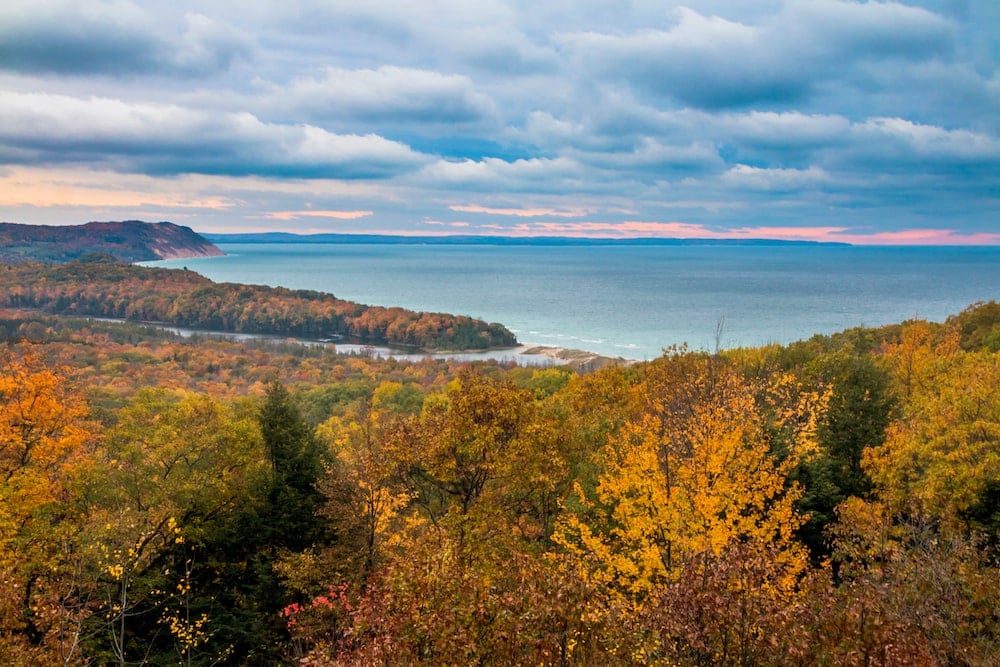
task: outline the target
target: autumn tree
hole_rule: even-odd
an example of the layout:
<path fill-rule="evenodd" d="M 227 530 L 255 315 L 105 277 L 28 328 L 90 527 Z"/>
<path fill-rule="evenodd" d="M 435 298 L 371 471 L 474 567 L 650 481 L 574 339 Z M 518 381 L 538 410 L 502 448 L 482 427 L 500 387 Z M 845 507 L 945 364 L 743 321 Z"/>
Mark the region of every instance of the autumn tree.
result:
<path fill-rule="evenodd" d="M 17 349 L 0 349 L 0 601 L 0 661 L 12 664 L 70 664 L 80 659 L 81 625 L 89 614 L 89 587 L 81 575 L 80 542 L 73 520 L 81 518 L 74 511 L 73 483 L 77 466 L 85 466 L 95 430 L 87 420 L 87 409 L 77 389 L 66 380 L 66 369 L 46 367 L 30 346 Z"/>
<path fill-rule="evenodd" d="M 896 402 L 890 387 L 888 375 L 869 353 L 860 354 L 848 347 L 833 353 L 821 355 L 807 363 L 805 371 L 815 386 L 828 388 L 827 408 L 819 420 L 817 430 L 818 448 L 816 455 L 805 460 L 793 471 L 793 478 L 803 486 L 804 492 L 797 506 L 806 520 L 798 535 L 808 545 L 815 561 L 829 555 L 829 547 L 825 534 L 826 529 L 835 519 L 835 507 L 848 497 L 867 497 L 872 488 L 871 479 L 861 464 L 866 451 L 883 445 Z"/>
<path fill-rule="evenodd" d="M 850 498 L 838 508 L 838 522 L 832 526 L 834 558 L 841 564 L 836 587 L 815 578 L 799 610 L 799 631 L 807 631 L 808 653 L 802 657 L 802 663 L 858 665 L 882 664 L 993 665 L 1000 647 L 996 610 L 1000 607 L 1000 572 L 977 536 L 950 525 L 908 512 L 898 514 L 887 503 Z"/>
<path fill-rule="evenodd" d="M 319 512 L 326 518 L 337 535 L 337 542 L 331 549 L 339 562 L 336 568 L 346 580 L 361 582 L 362 588 L 379 562 L 383 544 L 401 510 L 409 505 L 413 495 L 404 484 L 404 474 L 399 457 L 399 448 L 406 446 L 399 419 L 383 406 L 388 403 L 382 398 L 399 394 L 376 391 L 373 402 L 359 401 L 345 417 L 332 417 L 317 429 L 317 436 L 331 452 L 331 460 L 317 486 L 327 499 Z M 328 578 L 333 572 L 331 568 L 322 574 Z"/>
<path fill-rule="evenodd" d="M 977 505 L 1000 479 L 1000 354 L 989 352 L 960 350 L 956 332 L 938 342 L 933 341 L 927 324 L 916 322 L 905 328 L 901 342 L 886 347 L 883 359 L 903 397 L 898 418 L 890 425 L 884 445 L 868 451 L 863 464 L 878 488 L 879 496 L 898 509 L 904 507 L 939 519 L 956 520 Z"/>
<path fill-rule="evenodd" d="M 225 649 L 210 645 L 206 636 L 195 631 L 216 615 L 229 612 L 211 599 L 212 593 L 194 586 L 195 580 L 203 581 L 209 573 L 200 571 L 205 545 L 250 503 L 262 463 L 260 438 L 250 417 L 205 396 L 162 390 L 145 390 L 136 395 L 118 414 L 117 422 L 109 428 L 98 460 L 83 482 L 83 501 L 87 509 L 87 552 L 100 597 L 100 612 L 91 619 L 89 628 L 94 637 L 89 650 L 99 659 L 123 665 L 149 655 L 177 655 L 184 661 L 203 651 L 218 656 Z"/>
<path fill-rule="evenodd" d="M 802 521 L 793 507 L 801 492 L 787 477 L 800 458 L 815 449 L 815 411 L 822 405 L 819 397 L 790 390 L 795 384 L 789 377 L 774 377 L 766 387 L 751 384 L 720 358 L 683 354 L 659 360 L 650 368 L 641 391 L 648 407 L 639 415 L 627 422 L 602 451 L 603 470 L 593 497 L 580 490 L 582 510 L 565 515 L 558 538 L 568 551 L 592 566 L 587 574 L 611 592 L 614 607 L 631 610 L 625 617 L 633 618 L 680 578 L 710 571 L 717 560 L 726 558 L 736 544 L 746 551 L 745 560 L 767 552 L 767 584 L 754 588 L 771 609 L 791 601 L 797 580 L 806 567 L 804 550 L 793 536 Z M 622 649 L 648 656 L 663 649 L 662 645 L 650 647 L 639 633 L 634 642 L 624 637 Z M 729 581 L 734 595 L 739 591 L 739 580 Z M 777 442 L 781 433 L 789 440 Z"/>
<path fill-rule="evenodd" d="M 379 575 L 365 595 L 354 603 L 338 599 L 339 611 L 349 617 L 350 627 L 343 633 L 330 638 L 315 634 L 312 650 L 301 663 L 309 665 L 418 664 L 572 665 L 577 664 L 622 664 L 606 647 L 604 639 L 615 632 L 594 610 L 601 593 L 597 585 L 577 577 L 573 564 L 528 553 L 491 554 L 474 569 L 465 565 L 452 548 L 442 549 L 436 540 L 421 542 L 407 557 L 393 560 Z"/>
<path fill-rule="evenodd" d="M 670 577 L 676 566 L 693 553 L 720 553 L 734 537 L 764 545 L 783 544 L 790 562 L 798 564 L 798 550 L 791 538 L 800 521 L 792 507 L 800 492 L 787 484 L 788 471 L 814 444 L 814 422 L 807 401 L 793 407 L 777 419 L 795 423 L 795 437 L 784 460 L 772 455 L 764 408 L 758 401 L 759 388 L 747 384 L 737 373 L 718 360 L 689 355 L 660 361 L 662 374 L 647 380 L 648 411 L 626 424 L 603 450 L 604 471 L 595 497 L 582 499 L 601 519 L 593 524 L 578 517 L 567 517 L 564 540 L 568 547 L 597 555 L 603 563 L 603 575 L 627 592 L 637 594 Z"/>
<path fill-rule="evenodd" d="M 581 613 L 586 603 L 585 584 L 575 576 L 575 570 L 540 556 L 562 493 L 570 486 L 558 418 L 540 418 L 532 395 L 505 380 L 466 370 L 440 394 L 427 396 L 420 415 L 391 419 L 371 405 L 357 415 L 363 420 L 352 425 L 333 419 L 320 430 L 333 438 L 347 477 L 358 488 L 369 536 L 376 535 L 386 519 L 394 519 L 394 534 L 361 594 L 351 602 L 349 627 L 303 636 L 313 646 L 310 660 L 336 660 L 338 652 L 363 661 L 377 654 L 390 663 L 476 661 L 510 664 L 557 659 L 561 652 L 567 659 L 577 645 L 587 645 Z M 295 614 L 303 619 L 316 612 L 313 604 Z"/>
<path fill-rule="evenodd" d="M 1000 352 L 1000 304 L 996 300 L 987 302 L 979 302 L 968 307 L 958 314 L 948 318 L 947 324 L 956 327 L 960 332 L 962 348 L 969 351 L 978 350 Z"/>
<path fill-rule="evenodd" d="M 408 456 L 409 478 L 417 495 L 415 500 L 435 527 L 454 532 L 459 550 L 474 545 L 501 526 L 487 518 L 501 507 L 495 494 L 502 494 L 504 482 L 513 475 L 521 458 L 522 430 L 527 423 L 532 405 L 530 397 L 507 381 L 488 378 L 466 370 L 450 384 L 445 395 L 426 400 L 421 415 L 411 423 L 411 450 Z M 491 497 L 491 502 L 479 502 L 485 496 Z"/>

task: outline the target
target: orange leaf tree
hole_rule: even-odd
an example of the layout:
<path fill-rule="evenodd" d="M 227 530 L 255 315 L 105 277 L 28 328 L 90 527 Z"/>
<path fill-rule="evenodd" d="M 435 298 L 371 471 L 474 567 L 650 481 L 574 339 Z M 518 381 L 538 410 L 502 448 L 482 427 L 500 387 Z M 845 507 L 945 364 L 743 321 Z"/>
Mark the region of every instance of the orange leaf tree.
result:
<path fill-rule="evenodd" d="M 30 348 L 0 350 L 0 601 L 0 662 L 15 664 L 37 662 L 68 662 L 78 655 L 81 622 L 87 615 L 87 591 L 79 576 L 80 562 L 73 522 L 63 520 L 73 512 L 71 480 L 86 460 L 93 433 L 81 395 L 66 381 L 62 369 L 47 368 Z"/>

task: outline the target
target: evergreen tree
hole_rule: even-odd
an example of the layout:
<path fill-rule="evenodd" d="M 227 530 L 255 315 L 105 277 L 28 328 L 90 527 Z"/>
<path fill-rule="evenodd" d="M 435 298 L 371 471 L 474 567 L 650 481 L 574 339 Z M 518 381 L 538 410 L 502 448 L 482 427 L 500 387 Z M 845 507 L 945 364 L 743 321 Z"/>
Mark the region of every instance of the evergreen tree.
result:
<path fill-rule="evenodd" d="M 832 386 L 827 410 L 818 427 L 819 455 L 799 466 L 794 477 L 807 489 L 797 508 L 809 518 L 798 533 L 816 561 L 830 553 L 825 530 L 836 519 L 834 509 L 848 497 L 867 498 L 872 488 L 871 480 L 862 466 L 862 455 L 866 449 L 882 446 L 895 404 L 887 375 L 869 354 L 856 354 L 849 350 L 818 359 L 819 375 Z"/>
<path fill-rule="evenodd" d="M 213 643 L 228 649 L 226 665 L 271 665 L 281 663 L 290 637 L 280 611 L 294 600 L 284 586 L 276 566 L 282 558 L 325 542 L 328 537 L 327 522 L 318 516 L 317 511 L 323 498 L 315 486 L 323 470 L 322 450 L 290 392 L 281 383 L 271 383 L 256 417 L 263 444 L 262 455 L 266 470 L 253 493 L 255 500 L 246 504 L 234 519 L 207 536 L 204 547 L 205 561 L 196 576 L 202 589 L 208 591 L 217 608 L 213 616 Z"/>
<path fill-rule="evenodd" d="M 269 386 L 258 419 L 272 473 L 267 499 L 267 524 L 266 529 L 271 547 L 300 551 L 322 540 L 324 523 L 316 514 L 323 497 L 315 486 L 323 471 L 322 449 L 288 391 L 282 384 L 275 382 Z"/>

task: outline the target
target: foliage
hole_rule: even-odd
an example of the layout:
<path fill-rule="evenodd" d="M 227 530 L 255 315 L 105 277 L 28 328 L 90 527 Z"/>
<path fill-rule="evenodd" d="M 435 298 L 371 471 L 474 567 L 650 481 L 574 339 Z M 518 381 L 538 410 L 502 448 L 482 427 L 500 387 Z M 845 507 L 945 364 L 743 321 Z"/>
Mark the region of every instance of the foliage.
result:
<path fill-rule="evenodd" d="M 468 317 L 433 313 L 418 313 L 402 309 L 359 305 L 316 291 L 216 283 L 189 271 L 79 261 L 56 266 L 28 263 L 8 267 L 7 274 L 11 287 L 0 294 L 0 307 L 44 309 L 48 312 L 164 323 L 206 330 L 343 340 L 375 344 L 393 344 L 425 349 L 477 349 L 516 344 L 516 338 L 500 324 L 488 324 Z"/>
<path fill-rule="evenodd" d="M 82 483 L 82 500 L 88 508 L 88 555 L 95 573 L 97 611 L 88 629 L 109 649 L 107 658 L 123 665 L 150 653 L 152 645 L 167 655 L 189 656 L 205 642 L 194 631 L 203 615 L 207 619 L 214 606 L 192 587 L 198 546 L 240 511 L 252 496 L 252 488 L 260 474 L 260 439 L 250 419 L 208 397 L 161 390 L 143 390 L 119 412 L 117 422 L 108 429 L 98 460 Z M 160 642 L 164 625 L 169 629 L 174 642 Z"/>
<path fill-rule="evenodd" d="M 791 476 L 805 487 L 805 493 L 796 506 L 806 519 L 798 534 L 809 548 L 816 563 L 831 554 L 825 535 L 826 530 L 835 520 L 835 508 L 849 497 L 869 497 L 873 483 L 861 463 L 867 453 L 883 445 L 896 403 L 888 375 L 870 355 L 857 353 L 850 347 L 835 352 L 821 354 L 807 364 L 806 371 L 815 386 L 828 387 L 827 409 L 818 422 L 817 434 L 819 447 L 816 455 L 801 463 Z"/>
<path fill-rule="evenodd" d="M 906 397 L 899 418 L 890 426 L 885 445 L 868 451 L 865 461 L 866 468 L 883 495 L 894 507 L 913 506 L 921 513 L 939 519 L 953 519 L 972 508 L 988 490 L 990 484 L 1000 479 L 1000 357 L 997 353 L 966 351 L 959 349 L 957 337 L 951 337 L 935 344 L 926 327 L 916 322 L 905 329 L 901 342 L 886 348 L 884 360 L 900 393 Z"/>
<path fill-rule="evenodd" d="M 957 329 L 961 337 L 961 347 L 967 351 L 981 350 L 991 352 L 1000 352 L 1000 303 L 992 301 L 973 304 L 958 314 L 948 318 L 947 324 Z"/>
<path fill-rule="evenodd" d="M 50 369 L 31 351 L 22 354 L 0 349 L 0 601 L 0 661 L 10 664 L 72 663 L 80 659 L 81 624 L 90 616 L 78 542 L 79 523 L 86 518 L 73 512 L 73 483 L 78 474 L 89 466 L 89 446 L 95 436 L 93 425 L 87 421 L 85 407 L 77 390 L 65 382 L 62 369 Z"/>
<path fill-rule="evenodd" d="M 713 356 L 676 349 L 655 361 L 590 373 L 431 361 L 415 363 L 339 357 L 324 349 L 276 343 L 181 339 L 159 330 L 20 312 L 0 319 L 8 340 L 35 339 L 2 348 L 0 386 L 0 662 L 19 664 L 351 665 L 358 664 L 725 665 L 990 665 L 1000 651 L 1000 532 L 1000 366 L 989 339 L 993 311 L 984 303 L 941 325 L 919 322 Z M 129 282 L 131 269 L 100 263 L 70 270 Z"/>
<path fill-rule="evenodd" d="M 644 412 L 626 424 L 601 452 L 604 469 L 593 499 L 580 498 L 587 511 L 583 516 L 567 515 L 559 538 L 571 552 L 596 557 L 598 581 L 619 591 L 627 599 L 638 601 L 658 587 L 674 580 L 683 563 L 700 554 L 720 555 L 736 540 L 755 546 L 778 546 L 774 556 L 789 565 L 789 575 L 773 584 L 788 589 L 803 566 L 801 549 L 792 538 L 801 521 L 793 509 L 801 490 L 787 484 L 788 472 L 814 445 L 814 419 L 808 399 L 773 413 L 766 404 L 775 400 L 784 402 L 780 377 L 772 388 L 756 387 L 742 379 L 733 369 L 716 359 L 688 355 L 661 360 L 652 366 L 644 389 L 649 401 Z M 768 432 L 793 423 L 795 432 L 783 459 L 770 454 L 774 443 Z"/>
<path fill-rule="evenodd" d="M 216 247 L 190 229 L 167 222 L 147 223 L 133 220 L 118 222 L 92 222 L 81 225 L 58 226 L 0 223 L 0 258 L 6 262 L 35 261 L 64 262 L 76 259 L 94 260 L 96 255 L 116 261 L 146 261 L 164 259 L 166 255 L 180 256 L 183 252 L 195 256 L 223 254 Z"/>

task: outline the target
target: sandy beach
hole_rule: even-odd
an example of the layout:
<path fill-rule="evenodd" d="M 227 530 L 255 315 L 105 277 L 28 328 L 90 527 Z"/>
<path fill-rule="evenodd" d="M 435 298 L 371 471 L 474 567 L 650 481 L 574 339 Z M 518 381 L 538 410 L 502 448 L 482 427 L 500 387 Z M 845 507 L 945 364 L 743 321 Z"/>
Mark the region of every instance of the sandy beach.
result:
<path fill-rule="evenodd" d="M 524 355 L 540 355 L 553 359 L 559 364 L 564 364 L 581 371 L 592 371 L 610 365 L 616 365 L 620 366 L 629 365 L 636 362 L 620 357 L 609 357 L 582 350 L 559 347 L 538 345 L 523 345 L 516 351 Z"/>

